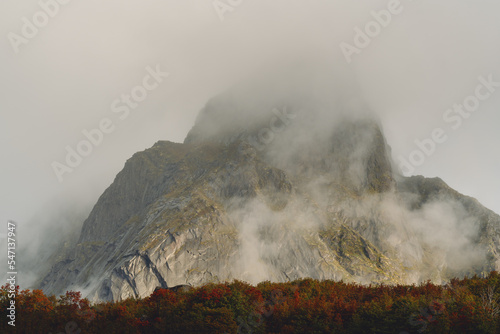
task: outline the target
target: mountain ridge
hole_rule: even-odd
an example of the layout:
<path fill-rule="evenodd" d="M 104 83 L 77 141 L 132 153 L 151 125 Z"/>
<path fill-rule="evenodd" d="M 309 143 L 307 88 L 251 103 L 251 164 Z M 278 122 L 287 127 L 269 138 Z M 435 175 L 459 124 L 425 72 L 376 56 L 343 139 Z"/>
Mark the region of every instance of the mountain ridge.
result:
<path fill-rule="evenodd" d="M 159 141 L 151 148 L 133 155 L 99 199 L 83 226 L 77 245 L 70 249 L 65 259 L 57 263 L 39 284 L 47 293 L 58 293 L 68 289 L 82 290 L 91 300 L 116 300 L 150 295 L 156 287 L 170 287 L 183 284 L 195 285 L 239 279 L 254 283 L 265 280 L 286 281 L 306 277 L 368 283 L 414 283 L 428 279 L 438 282 L 457 276 L 486 273 L 499 267 L 500 217 L 473 200 L 449 188 L 442 180 L 419 177 L 405 178 L 396 171 L 379 120 L 364 115 L 335 112 L 331 105 L 294 103 L 255 103 L 258 113 L 249 115 L 234 100 L 223 96 L 210 101 L 200 113 L 196 123 L 183 144 Z"/>

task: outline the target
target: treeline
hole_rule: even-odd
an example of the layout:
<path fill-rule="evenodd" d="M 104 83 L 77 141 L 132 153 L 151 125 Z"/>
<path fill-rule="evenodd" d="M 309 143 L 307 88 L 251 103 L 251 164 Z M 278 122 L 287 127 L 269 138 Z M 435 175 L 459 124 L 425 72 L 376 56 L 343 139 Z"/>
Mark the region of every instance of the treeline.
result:
<path fill-rule="evenodd" d="M 92 305 L 77 292 L 68 292 L 60 297 L 46 296 L 41 290 L 15 290 L 16 322 L 14 328 L 8 324 L 11 289 L 4 285 L 0 292 L 0 301 L 2 312 L 0 333 L 183 333 L 397 333 L 499 333 L 500 303 L 500 275 L 493 271 L 485 278 L 452 279 L 449 284 L 441 286 L 429 283 L 409 286 L 365 286 L 340 282 L 305 279 L 287 283 L 264 282 L 254 286 L 239 281 L 223 284 L 210 284 L 187 291 L 176 292 L 161 288 L 145 299 L 129 299 L 119 302 L 111 302 Z"/>

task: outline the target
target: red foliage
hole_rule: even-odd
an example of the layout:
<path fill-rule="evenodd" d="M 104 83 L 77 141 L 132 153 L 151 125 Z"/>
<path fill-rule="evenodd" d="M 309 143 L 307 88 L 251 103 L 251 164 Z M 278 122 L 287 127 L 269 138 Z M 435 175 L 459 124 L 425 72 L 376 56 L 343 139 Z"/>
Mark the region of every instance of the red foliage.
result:
<path fill-rule="evenodd" d="M 145 299 L 129 299 L 118 302 L 92 305 L 77 292 L 71 290 L 58 298 L 45 296 L 41 290 L 19 290 L 9 291 L 9 286 L 3 286 L 0 291 L 0 302 L 4 319 L 14 291 L 18 319 L 23 319 L 10 329 L 5 321 L 0 324 L 0 332 L 27 333 L 185 333 L 302 333 L 306 332 L 327 333 L 415 332 L 422 331 L 437 333 L 496 333 L 500 317 L 496 310 L 500 309 L 500 276 L 493 271 L 488 277 L 483 279 L 477 277 L 451 280 L 447 286 L 440 286 L 427 282 L 418 286 L 393 286 L 375 285 L 365 286 L 340 282 L 305 279 L 287 283 L 276 283 L 264 282 L 255 287 L 243 282 L 236 281 L 229 284 L 209 284 L 189 291 L 177 292 L 160 288 Z M 491 297 L 486 305 L 484 295 L 488 290 Z"/>

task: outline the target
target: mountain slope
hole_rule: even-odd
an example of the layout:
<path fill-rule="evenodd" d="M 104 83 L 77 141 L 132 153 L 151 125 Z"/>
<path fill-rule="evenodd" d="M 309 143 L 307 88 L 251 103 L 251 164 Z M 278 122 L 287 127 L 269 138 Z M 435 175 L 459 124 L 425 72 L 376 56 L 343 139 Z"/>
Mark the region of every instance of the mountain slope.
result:
<path fill-rule="evenodd" d="M 411 283 L 429 279 L 439 282 L 454 276 L 486 272 L 498 268 L 500 217 L 473 200 L 454 191 L 440 180 L 420 177 L 405 178 L 394 172 L 388 147 L 379 122 L 363 114 L 351 115 L 336 111 L 334 107 L 315 104 L 255 104 L 256 112 L 248 116 L 248 110 L 241 111 L 236 100 L 223 96 L 208 102 L 183 144 L 159 142 L 149 149 L 134 155 L 99 199 L 84 225 L 77 245 L 69 251 L 64 260 L 57 263 L 39 285 L 48 293 L 59 293 L 69 289 L 79 289 L 93 300 L 116 300 L 150 295 L 157 286 L 168 287 L 183 284 L 199 285 L 207 282 L 240 279 L 254 283 L 265 280 L 284 281 L 305 277 L 374 283 Z"/>

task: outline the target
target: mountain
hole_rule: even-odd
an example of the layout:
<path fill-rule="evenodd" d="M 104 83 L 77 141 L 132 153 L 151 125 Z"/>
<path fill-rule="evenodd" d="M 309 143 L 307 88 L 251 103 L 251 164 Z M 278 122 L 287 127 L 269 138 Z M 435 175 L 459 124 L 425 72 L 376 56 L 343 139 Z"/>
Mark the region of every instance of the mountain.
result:
<path fill-rule="evenodd" d="M 333 101 L 316 96 L 305 97 L 296 92 L 287 95 L 265 94 L 259 100 L 247 92 L 234 90 L 214 98 L 202 109 L 194 126 L 183 143 L 159 141 L 151 148 L 133 155 L 106 191 L 101 195 L 83 226 L 79 239 L 38 284 L 47 293 L 59 294 L 70 289 L 83 291 L 90 300 L 119 300 L 129 297 L 146 297 L 158 287 L 171 287 L 183 284 L 195 285 L 239 279 L 254 283 L 265 280 L 286 281 L 302 277 L 369 283 L 416 283 L 429 279 L 439 283 L 453 277 L 484 273 L 498 269 L 500 256 L 500 217 L 472 198 L 459 194 L 438 178 L 402 177 L 395 167 L 379 121 L 354 100 L 344 97 Z"/>

